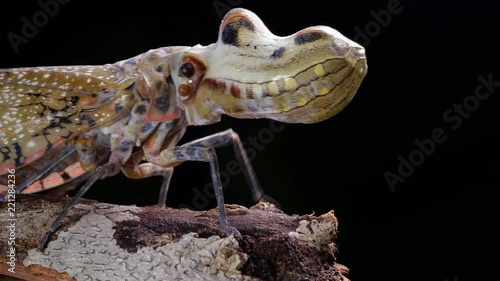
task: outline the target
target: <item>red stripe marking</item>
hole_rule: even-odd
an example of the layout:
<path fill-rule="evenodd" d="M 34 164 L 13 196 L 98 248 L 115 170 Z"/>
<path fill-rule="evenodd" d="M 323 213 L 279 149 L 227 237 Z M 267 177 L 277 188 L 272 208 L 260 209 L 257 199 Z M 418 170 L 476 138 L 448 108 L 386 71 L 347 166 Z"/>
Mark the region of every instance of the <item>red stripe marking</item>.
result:
<path fill-rule="evenodd" d="M 246 87 L 246 97 L 249 99 L 254 99 L 254 97 L 252 87 L 250 84 L 247 84 Z"/>
<path fill-rule="evenodd" d="M 239 86 L 238 88 L 235 84 L 231 84 L 230 91 L 231 95 L 236 98 L 241 98 L 240 91 Z"/>
<path fill-rule="evenodd" d="M 222 93 L 226 91 L 227 90 L 227 86 L 225 82 L 215 79 L 209 78 L 207 78 L 203 80 L 202 84 L 207 86 L 210 90 L 214 90 L 218 91 Z"/>

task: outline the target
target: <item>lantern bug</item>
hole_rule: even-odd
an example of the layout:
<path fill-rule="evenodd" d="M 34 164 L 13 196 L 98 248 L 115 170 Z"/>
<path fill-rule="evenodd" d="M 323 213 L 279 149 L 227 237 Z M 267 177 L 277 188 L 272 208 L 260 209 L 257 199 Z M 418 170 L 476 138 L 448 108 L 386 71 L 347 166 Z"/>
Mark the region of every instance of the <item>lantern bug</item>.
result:
<path fill-rule="evenodd" d="M 84 184 L 69 202 L 38 244 L 42 249 L 67 212 L 97 180 L 116 175 L 120 171 L 128 177 L 137 179 L 155 176 L 163 176 L 159 203 L 165 203 L 169 183 L 174 167 L 186 161 L 200 161 L 209 163 L 219 211 L 220 226 L 229 233 L 239 234 L 227 222 L 215 148 L 232 145 L 251 189 L 254 201 L 263 200 L 264 195 L 238 135 L 231 129 L 180 145 L 178 143 L 188 126 L 208 125 L 220 121 L 222 113 L 237 118 L 266 118 L 289 123 L 314 123 L 328 119 L 343 109 L 353 97 L 367 72 L 367 64 L 364 48 L 330 27 L 322 26 L 308 27 L 290 36 L 282 37 L 274 35 L 254 13 L 237 7 L 228 12 L 222 21 L 217 42 L 207 46 L 186 47 L 182 46 L 158 48 L 117 63 L 98 66 L 73 66 L 0 69 L 0 175 L 14 168 L 20 174 L 15 193 L 34 192 L 58 186 Z"/>

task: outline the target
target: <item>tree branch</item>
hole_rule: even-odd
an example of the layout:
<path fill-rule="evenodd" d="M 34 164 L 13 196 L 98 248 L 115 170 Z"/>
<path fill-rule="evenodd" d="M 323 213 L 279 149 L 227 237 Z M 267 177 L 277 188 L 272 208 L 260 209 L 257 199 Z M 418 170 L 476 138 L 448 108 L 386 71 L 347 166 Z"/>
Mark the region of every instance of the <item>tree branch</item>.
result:
<path fill-rule="evenodd" d="M 15 221 L 8 221 L 10 217 L 7 203 L 0 204 L 0 220 L 8 225 L 14 223 L 14 228 L 1 227 L 0 247 L 1 253 L 9 253 L 12 246 L 8 244 L 10 236 L 15 235 L 15 273 L 9 272 L 9 255 L 3 254 L 0 258 L 0 273 L 25 280 L 123 280 L 127 279 L 148 280 L 347 280 L 344 275 L 348 272 L 347 268 L 335 262 L 335 248 L 333 242 L 337 233 L 337 220 L 332 211 L 320 216 L 307 215 L 299 216 L 289 216 L 269 204 L 258 204 L 249 209 L 235 205 L 227 205 L 229 223 L 241 232 L 241 237 L 226 236 L 218 226 L 217 210 L 195 211 L 184 209 L 175 209 L 157 206 L 143 207 L 110 205 L 84 199 L 72 209 L 43 252 L 34 249 L 38 240 L 48 228 L 68 199 L 60 198 L 48 198 L 37 195 L 18 195 L 16 199 Z"/>

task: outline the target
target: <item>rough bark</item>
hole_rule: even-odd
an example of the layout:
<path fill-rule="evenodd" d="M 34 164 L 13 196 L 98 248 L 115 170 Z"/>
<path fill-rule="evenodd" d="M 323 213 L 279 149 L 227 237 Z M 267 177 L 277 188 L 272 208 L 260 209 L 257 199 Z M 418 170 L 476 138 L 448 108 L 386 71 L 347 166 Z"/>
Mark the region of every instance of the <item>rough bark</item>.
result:
<path fill-rule="evenodd" d="M 83 199 L 68 215 L 43 252 L 36 250 L 36 243 L 60 211 L 67 199 L 48 198 L 36 195 L 23 195 L 16 198 L 15 221 L 9 220 L 11 211 L 5 202 L 0 205 L 0 220 L 5 225 L 15 225 L 15 229 L 2 226 L 0 238 L 0 279 L 10 276 L 26 280 L 349 280 L 343 275 L 348 272 L 347 268 L 335 262 L 335 249 L 334 242 L 337 232 L 337 220 L 332 211 L 320 216 L 309 215 L 291 216 L 285 214 L 271 204 L 258 204 L 250 208 L 234 205 L 226 205 L 230 224 L 241 232 L 241 237 L 227 236 L 218 225 L 217 210 L 195 211 L 184 209 L 175 209 L 157 206 L 143 207 L 111 205 Z M 9 258 L 6 253 L 10 252 L 9 235 L 15 235 L 15 273 L 9 272 Z"/>

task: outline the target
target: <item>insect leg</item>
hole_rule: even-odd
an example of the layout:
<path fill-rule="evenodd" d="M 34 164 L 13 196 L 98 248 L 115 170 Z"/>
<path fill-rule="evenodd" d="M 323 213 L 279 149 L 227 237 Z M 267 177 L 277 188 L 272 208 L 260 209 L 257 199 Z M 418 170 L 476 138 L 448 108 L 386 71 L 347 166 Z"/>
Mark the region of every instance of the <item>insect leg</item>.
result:
<path fill-rule="evenodd" d="M 155 176 L 162 176 L 163 178 L 160 190 L 159 199 L 158 204 L 163 206 L 166 205 L 166 200 L 171 177 L 173 173 L 173 167 L 162 167 L 151 163 L 147 163 L 137 164 L 141 161 L 131 161 L 133 165 L 129 166 L 130 164 L 128 160 L 126 166 L 122 167 L 122 171 L 125 176 L 129 178 L 136 179 L 140 179 Z M 135 154 L 132 158 L 137 158 Z M 140 155 L 142 158 L 142 153 Z"/>
<path fill-rule="evenodd" d="M 173 173 L 173 168 L 163 168 L 163 172 L 162 174 L 163 178 L 162 183 L 160 188 L 159 199 L 158 204 L 164 206 L 166 205 L 166 201 L 169 187 L 171 178 Z"/>
<path fill-rule="evenodd" d="M 185 126 L 179 126 L 179 124 L 170 122 L 164 122 L 159 125 L 153 133 L 143 144 L 143 151 L 134 153 L 122 168 L 122 172 L 129 178 L 137 179 L 155 176 L 162 176 L 163 178 L 160 190 L 158 205 L 165 205 L 171 177 L 173 173 L 173 165 L 168 167 L 164 166 L 155 165 L 151 163 L 140 163 L 143 159 L 145 154 L 155 157 L 163 150 L 174 146 L 183 135 L 185 130 Z"/>
<path fill-rule="evenodd" d="M 236 133 L 231 129 L 205 137 L 182 145 L 181 147 L 187 147 L 192 146 L 212 148 L 218 148 L 232 145 L 237 159 L 241 166 L 244 175 L 251 190 L 252 198 L 254 202 L 268 202 L 272 203 L 279 208 L 280 206 L 276 200 L 264 193 L 241 141 L 237 133 Z"/>
<path fill-rule="evenodd" d="M 150 156 L 147 160 L 161 166 L 168 166 L 174 163 L 189 161 L 198 161 L 207 162 L 210 164 L 211 176 L 219 211 L 219 218 L 221 227 L 227 231 L 235 235 L 240 235 L 237 229 L 228 225 L 224 202 L 222 187 L 219 172 L 219 168 L 216 154 L 213 148 L 202 147 L 183 145 L 184 146 L 175 147 L 164 150 L 156 157 Z"/>
<path fill-rule="evenodd" d="M 80 189 L 71 200 L 67 202 L 63 209 L 56 219 L 47 231 L 38 242 L 38 249 L 42 250 L 50 237 L 55 231 L 59 226 L 62 220 L 67 214 L 69 211 L 97 180 L 117 174 L 120 170 L 120 165 L 117 163 L 107 163 L 103 165 L 96 168 L 91 174 L 89 178 L 85 184 Z"/>
<path fill-rule="evenodd" d="M 121 140 L 119 135 L 113 135 L 110 137 L 118 141 L 112 147 L 112 151 L 109 162 L 103 165 L 98 166 L 91 172 L 89 177 L 85 184 L 78 191 L 71 200 L 67 202 L 63 209 L 56 219 L 52 224 L 49 229 L 38 242 L 38 248 L 42 250 L 50 237 L 59 226 L 63 219 L 71 209 L 97 180 L 116 175 L 120 170 L 122 166 L 122 160 L 130 157 L 134 143 L 128 139 L 123 137 Z M 79 155 L 87 162 L 82 165 L 87 165 L 90 167 L 96 165 L 92 160 L 96 154 L 93 146 L 93 142 L 87 139 L 77 144 L 81 150 L 78 150 Z"/>

